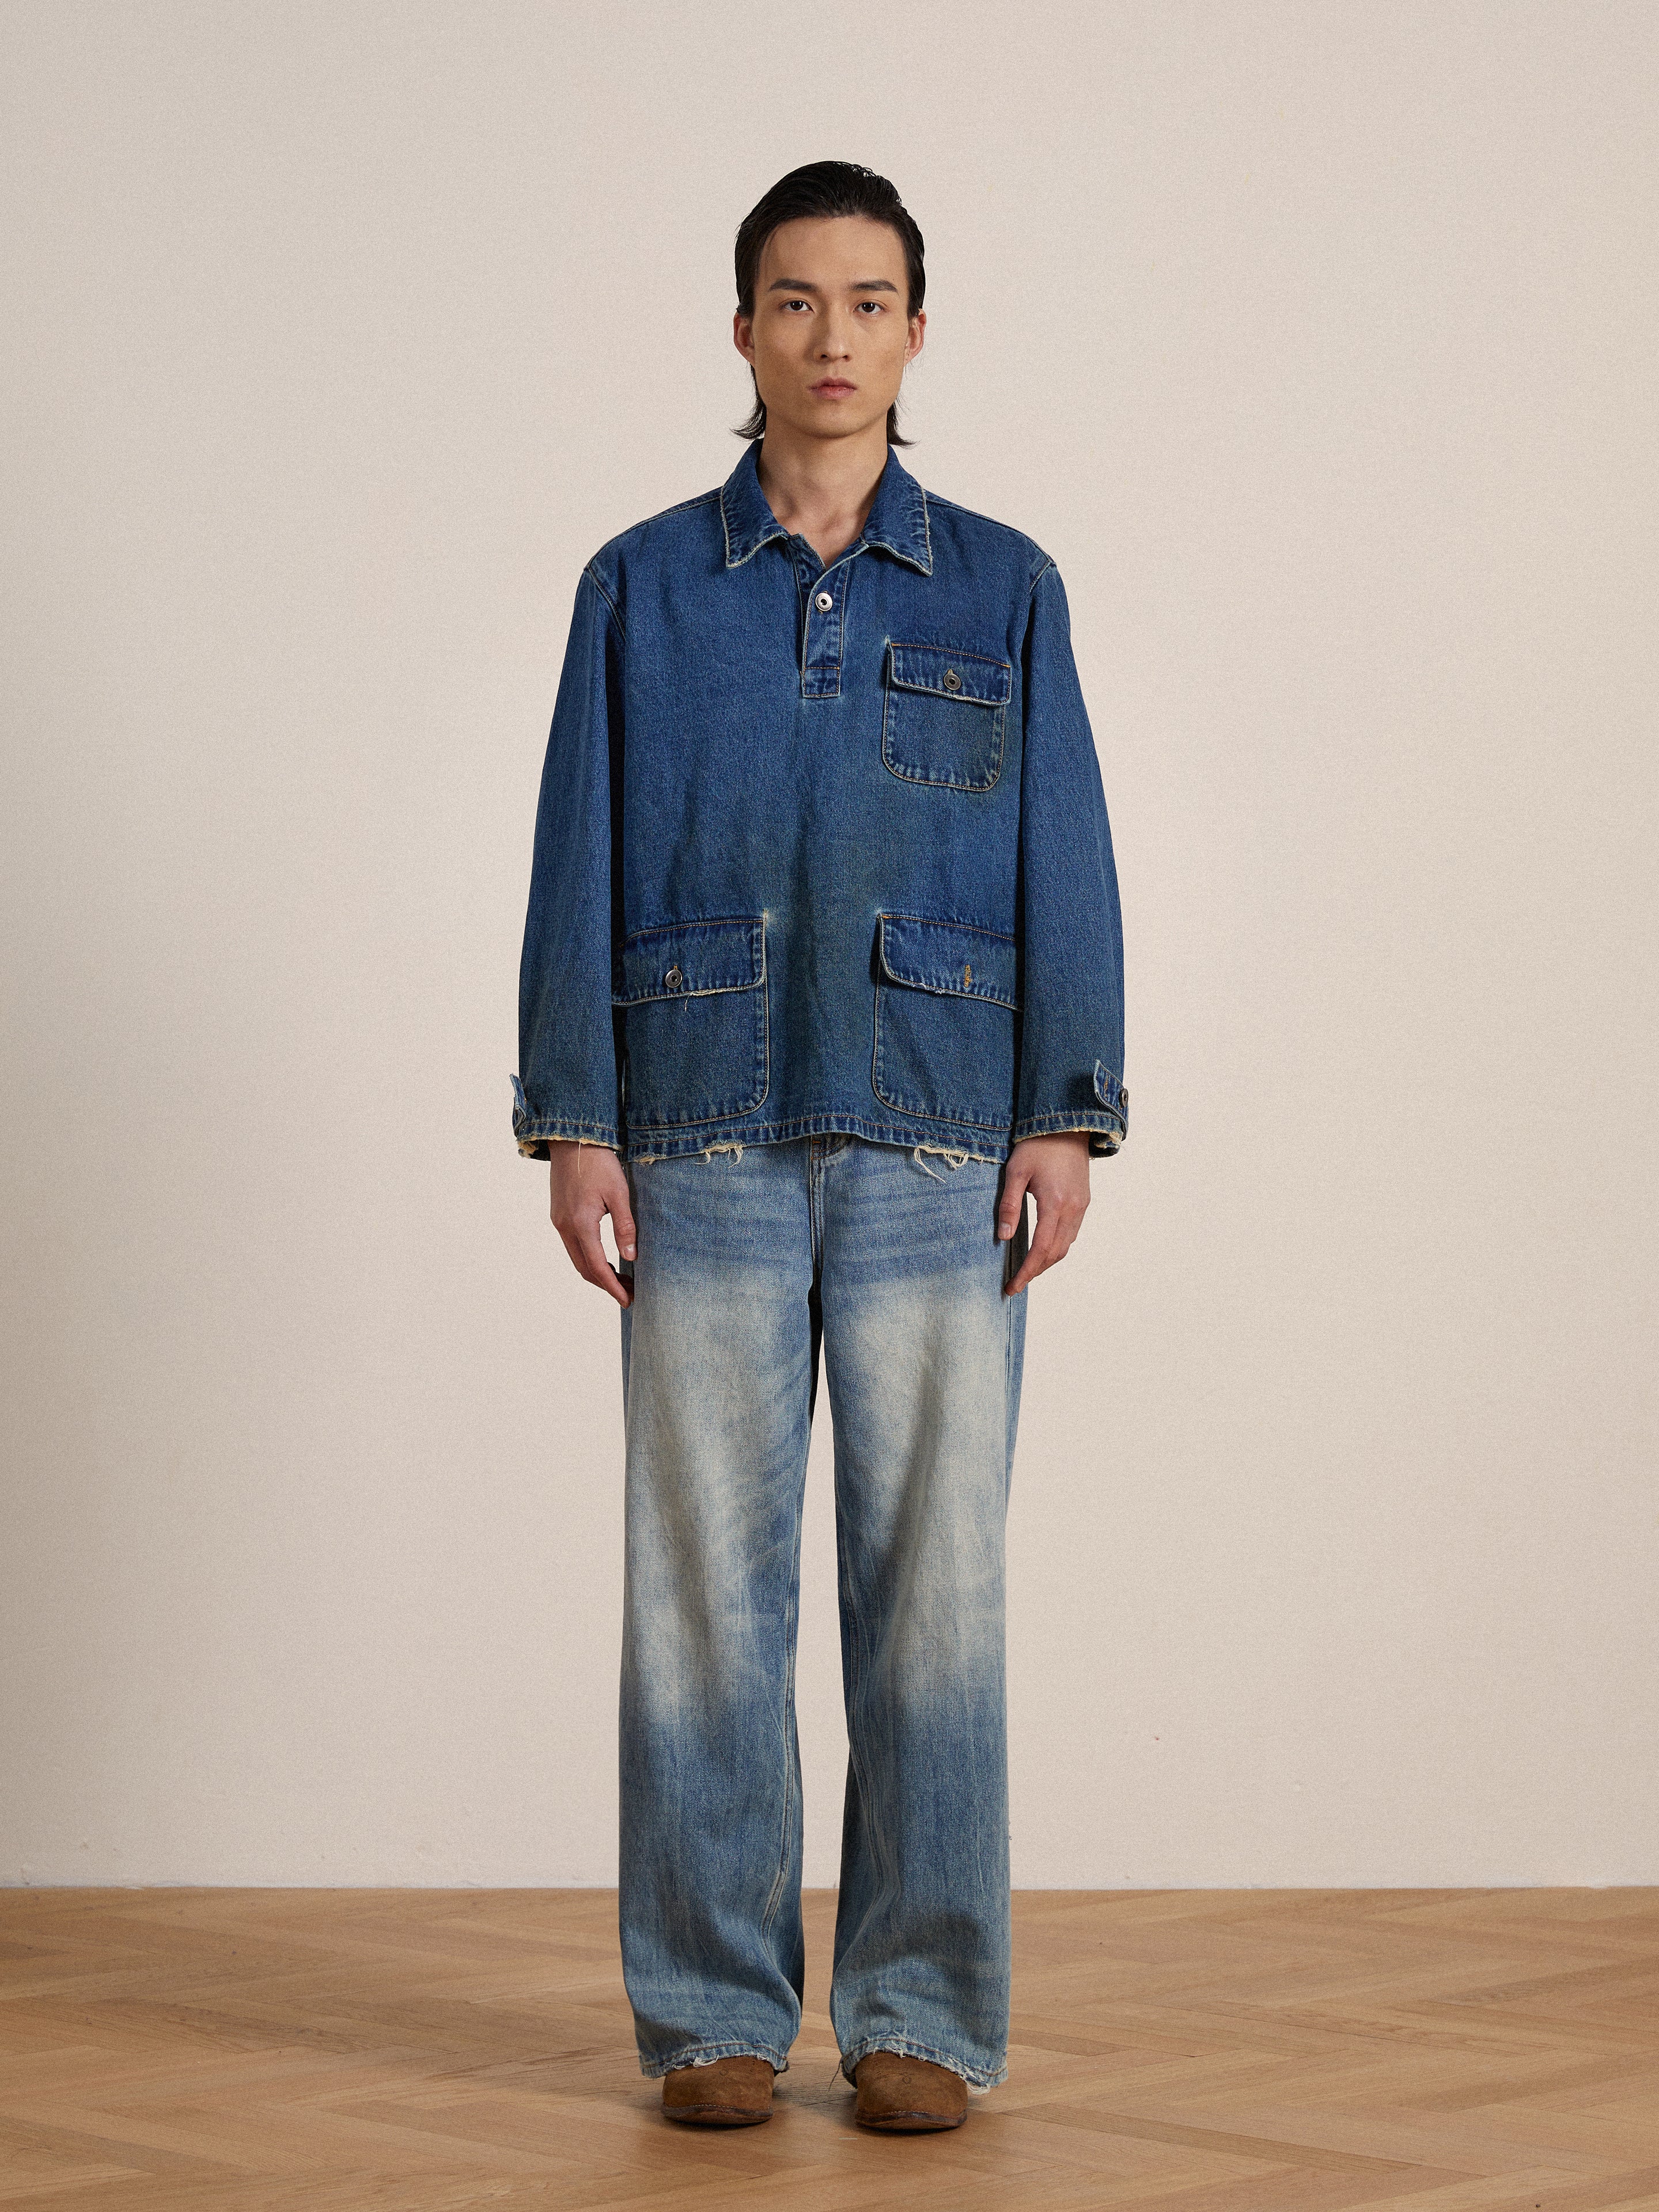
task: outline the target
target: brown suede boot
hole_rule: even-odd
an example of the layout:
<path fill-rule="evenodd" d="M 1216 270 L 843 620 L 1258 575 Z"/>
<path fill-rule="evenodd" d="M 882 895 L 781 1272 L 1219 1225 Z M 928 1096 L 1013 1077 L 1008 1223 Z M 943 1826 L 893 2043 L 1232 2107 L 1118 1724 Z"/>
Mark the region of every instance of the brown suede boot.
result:
<path fill-rule="evenodd" d="M 757 2124 L 771 2118 L 775 2069 L 768 2060 L 752 2054 L 727 2056 L 711 2063 L 669 2069 L 663 2078 L 662 2106 L 665 2116 L 672 2120 L 710 2126 L 737 2126 Z"/>
<path fill-rule="evenodd" d="M 956 2128 L 966 2118 L 969 2087 L 963 2076 L 941 2065 L 907 2055 L 878 2049 L 866 2053 L 854 2069 L 857 2096 L 854 2118 L 862 2125 L 888 2132 L 919 2132 Z"/>

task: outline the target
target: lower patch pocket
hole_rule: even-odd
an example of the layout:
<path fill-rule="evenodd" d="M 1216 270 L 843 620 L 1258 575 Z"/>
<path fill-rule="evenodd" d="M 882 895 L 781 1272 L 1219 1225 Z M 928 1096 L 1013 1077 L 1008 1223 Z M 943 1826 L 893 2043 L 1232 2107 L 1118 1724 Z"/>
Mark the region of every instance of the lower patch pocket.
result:
<path fill-rule="evenodd" d="M 622 942 L 613 1005 L 624 1010 L 627 1121 L 632 1129 L 718 1120 L 752 1110 L 766 1096 L 769 1080 L 769 1038 L 763 915 L 684 921 L 635 932 Z"/>
<path fill-rule="evenodd" d="M 883 714 L 883 758 L 890 771 L 902 780 L 970 792 L 988 790 L 994 785 L 1001 770 L 1006 715 L 1012 687 L 1012 665 L 1000 659 L 948 647 L 889 641 Z"/>
<path fill-rule="evenodd" d="M 1013 1112 L 1015 1021 L 1018 1002 L 1016 939 L 1012 936 L 951 921 L 885 913 L 878 916 L 872 1088 L 886 1103 L 910 1115 L 1002 1130 L 1011 1126 Z"/>

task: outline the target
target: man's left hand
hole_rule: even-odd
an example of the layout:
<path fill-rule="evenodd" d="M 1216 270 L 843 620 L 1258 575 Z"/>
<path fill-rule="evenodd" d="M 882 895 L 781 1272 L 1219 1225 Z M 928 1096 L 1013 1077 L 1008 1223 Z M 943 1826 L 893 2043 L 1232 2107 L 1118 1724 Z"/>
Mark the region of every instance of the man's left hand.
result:
<path fill-rule="evenodd" d="M 1037 1218 L 1030 1249 L 1017 1273 L 1006 1286 L 1006 1295 L 1018 1295 L 1036 1277 L 1065 1257 L 1078 1233 L 1090 1201 L 1090 1154 L 1087 1132 L 1078 1131 L 1029 1138 L 1014 1146 L 1007 1159 L 998 1209 L 998 1237 L 1005 1242 L 1018 1228 L 1028 1188 L 1036 1201 Z"/>

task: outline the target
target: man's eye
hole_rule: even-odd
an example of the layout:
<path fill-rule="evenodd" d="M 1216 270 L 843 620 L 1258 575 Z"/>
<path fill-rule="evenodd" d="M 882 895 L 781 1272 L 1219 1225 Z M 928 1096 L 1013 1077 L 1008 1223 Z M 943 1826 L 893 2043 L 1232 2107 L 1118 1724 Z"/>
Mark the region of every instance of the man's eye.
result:
<path fill-rule="evenodd" d="M 878 313 L 883 312 L 882 303 L 878 301 L 866 300 L 859 303 L 860 306 L 872 308 Z"/>

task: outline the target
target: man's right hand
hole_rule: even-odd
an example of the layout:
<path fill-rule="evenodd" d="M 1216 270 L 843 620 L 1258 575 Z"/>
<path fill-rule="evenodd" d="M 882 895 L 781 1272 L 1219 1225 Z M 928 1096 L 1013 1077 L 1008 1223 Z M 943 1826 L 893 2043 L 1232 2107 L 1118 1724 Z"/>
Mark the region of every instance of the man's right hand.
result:
<path fill-rule="evenodd" d="M 600 1220 L 607 1212 L 611 1215 L 619 1256 L 631 1262 L 635 1255 L 635 1231 L 626 1175 L 618 1154 L 605 1146 L 557 1140 L 550 1143 L 550 1217 L 578 1273 L 625 1307 L 631 1304 L 631 1286 L 609 1263 L 600 1237 Z"/>

